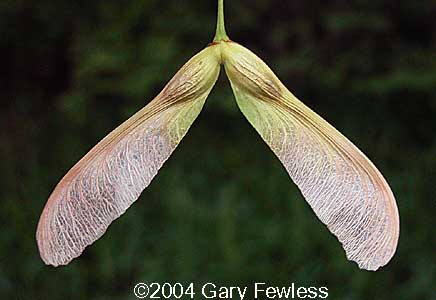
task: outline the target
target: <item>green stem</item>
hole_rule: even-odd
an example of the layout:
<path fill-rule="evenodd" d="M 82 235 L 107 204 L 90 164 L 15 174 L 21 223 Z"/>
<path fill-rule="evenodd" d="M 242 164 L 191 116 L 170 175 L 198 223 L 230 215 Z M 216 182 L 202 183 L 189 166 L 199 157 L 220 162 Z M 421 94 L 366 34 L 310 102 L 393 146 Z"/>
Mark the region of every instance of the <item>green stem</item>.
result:
<path fill-rule="evenodd" d="M 224 6 L 223 1 L 225 0 L 218 0 L 218 8 L 217 21 L 216 32 L 213 42 L 217 42 L 225 40 L 229 40 L 229 38 L 226 33 L 224 21 Z"/>

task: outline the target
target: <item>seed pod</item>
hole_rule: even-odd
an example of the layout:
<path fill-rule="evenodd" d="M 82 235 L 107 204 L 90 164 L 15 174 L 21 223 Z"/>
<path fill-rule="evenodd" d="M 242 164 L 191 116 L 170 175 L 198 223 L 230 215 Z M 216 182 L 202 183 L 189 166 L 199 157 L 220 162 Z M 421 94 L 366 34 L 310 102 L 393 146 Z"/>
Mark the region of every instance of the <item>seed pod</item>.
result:
<path fill-rule="evenodd" d="M 39 221 L 36 237 L 42 259 L 48 264 L 57 265 L 66 264 L 81 254 L 84 248 L 102 236 L 111 222 L 120 216 L 141 194 L 176 147 L 198 115 L 219 74 L 220 64 L 224 65 L 239 107 L 249 121 L 280 160 L 317 216 L 340 241 L 349 260 L 356 261 L 361 269 L 376 270 L 391 259 L 396 249 L 399 235 L 399 216 L 394 197 L 389 186 L 381 174 L 365 155 L 338 131 L 296 98 L 261 59 L 244 47 L 229 40 L 224 27 L 223 0 L 218 0 L 219 8 L 216 34 L 213 43 L 186 63 L 154 100 L 108 135 L 77 163 L 58 184 L 48 200 Z"/>
<path fill-rule="evenodd" d="M 228 42 L 221 45 L 223 62 L 239 107 L 248 120 L 280 160 L 317 216 L 340 241 L 349 260 L 356 261 L 361 269 L 375 270 L 384 265 L 391 259 L 395 252 L 399 235 L 399 217 L 395 200 L 390 188 L 381 174 L 366 156 L 336 129 L 302 103 L 285 87 L 271 70 L 260 58 L 244 47 L 232 42 Z"/>
<path fill-rule="evenodd" d="M 110 224 L 123 213 L 138 198 L 179 143 L 199 113 L 219 74 L 219 56 L 215 47 L 208 47 L 196 55 L 183 66 L 155 99 L 108 135 L 83 157 L 61 180 L 49 198 L 41 215 L 36 235 L 40 254 L 45 263 L 56 266 L 66 264 L 81 254 L 85 247 L 91 244 L 103 235 Z"/>

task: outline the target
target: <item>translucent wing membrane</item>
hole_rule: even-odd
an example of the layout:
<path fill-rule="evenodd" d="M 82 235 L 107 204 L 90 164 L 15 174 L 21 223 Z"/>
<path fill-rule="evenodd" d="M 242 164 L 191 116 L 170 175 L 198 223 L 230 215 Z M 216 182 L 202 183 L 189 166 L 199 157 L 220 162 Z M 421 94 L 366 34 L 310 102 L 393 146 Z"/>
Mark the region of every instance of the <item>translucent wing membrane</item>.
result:
<path fill-rule="evenodd" d="M 41 256 L 45 263 L 56 266 L 66 264 L 81 254 L 84 248 L 102 236 L 111 222 L 120 216 L 139 196 L 148 185 L 183 137 L 200 111 L 219 74 L 219 62 L 215 47 L 208 47 L 195 56 L 183 66 L 157 97 L 141 110 L 108 135 L 78 162 L 64 177 L 59 183 L 48 200 L 39 221 L 36 237 Z"/>
<path fill-rule="evenodd" d="M 339 132 L 292 95 L 263 61 L 247 49 L 235 43 L 223 43 L 223 59 L 226 72 L 230 80 L 238 105 L 245 116 L 280 160 L 318 217 L 341 242 L 348 259 L 357 262 L 360 268 L 375 270 L 384 265 L 391 259 L 396 249 L 399 232 L 399 217 L 395 200 L 390 188 L 381 174 L 365 155 Z"/>

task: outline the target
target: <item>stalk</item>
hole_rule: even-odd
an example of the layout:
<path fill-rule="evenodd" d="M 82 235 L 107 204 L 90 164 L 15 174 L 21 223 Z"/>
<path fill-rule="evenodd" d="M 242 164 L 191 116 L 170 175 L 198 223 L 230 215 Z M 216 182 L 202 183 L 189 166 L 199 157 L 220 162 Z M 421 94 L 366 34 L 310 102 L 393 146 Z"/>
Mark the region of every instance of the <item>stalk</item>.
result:
<path fill-rule="evenodd" d="M 224 3 L 223 5 L 224 0 L 218 0 L 218 4 L 217 23 L 215 36 L 213 42 L 217 42 L 225 40 L 229 40 L 229 38 L 227 34 L 226 33 L 224 21 Z"/>

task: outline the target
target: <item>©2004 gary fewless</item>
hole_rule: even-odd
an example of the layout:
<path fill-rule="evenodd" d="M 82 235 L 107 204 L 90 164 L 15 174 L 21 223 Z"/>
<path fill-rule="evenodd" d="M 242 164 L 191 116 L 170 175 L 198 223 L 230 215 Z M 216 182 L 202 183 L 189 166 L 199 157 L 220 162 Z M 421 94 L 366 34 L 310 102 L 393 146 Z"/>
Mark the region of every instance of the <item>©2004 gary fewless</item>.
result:
<path fill-rule="evenodd" d="M 136 200 L 177 146 L 199 113 L 223 66 L 231 85 L 240 110 L 279 159 L 317 216 L 340 241 L 348 259 L 356 262 L 362 269 L 375 270 L 389 262 L 396 250 L 399 234 L 399 216 L 394 196 L 384 177 L 364 154 L 337 130 L 295 97 L 280 81 L 270 68 L 257 56 L 243 46 L 230 40 L 225 31 L 223 12 L 223 0 L 219 0 L 217 28 L 214 41 L 187 62 L 152 101 L 104 138 L 81 159 L 60 181 L 49 198 L 41 215 L 36 234 L 40 254 L 45 263 L 56 266 L 67 264 L 82 253 L 85 248 L 103 235 L 112 221 L 119 217 Z"/>

